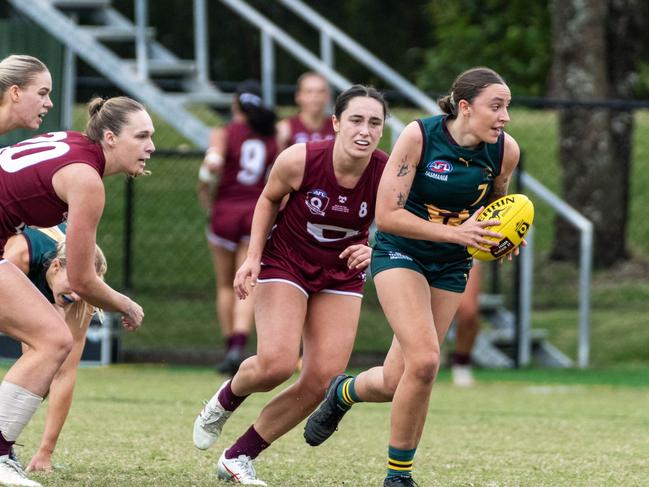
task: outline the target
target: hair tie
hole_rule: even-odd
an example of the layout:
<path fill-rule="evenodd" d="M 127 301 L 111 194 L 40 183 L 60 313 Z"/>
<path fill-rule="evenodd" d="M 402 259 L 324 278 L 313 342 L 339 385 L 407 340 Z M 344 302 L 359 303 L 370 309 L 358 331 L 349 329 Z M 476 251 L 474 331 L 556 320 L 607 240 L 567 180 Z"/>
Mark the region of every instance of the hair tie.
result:
<path fill-rule="evenodd" d="M 239 102 L 242 104 L 250 104 L 256 106 L 261 106 L 262 102 L 261 97 L 257 95 L 252 93 L 245 92 L 240 95 L 239 96 Z"/>
<path fill-rule="evenodd" d="M 454 113 L 457 109 L 456 102 L 454 99 L 454 93 L 452 90 L 449 96 L 450 105 L 452 106 Z"/>

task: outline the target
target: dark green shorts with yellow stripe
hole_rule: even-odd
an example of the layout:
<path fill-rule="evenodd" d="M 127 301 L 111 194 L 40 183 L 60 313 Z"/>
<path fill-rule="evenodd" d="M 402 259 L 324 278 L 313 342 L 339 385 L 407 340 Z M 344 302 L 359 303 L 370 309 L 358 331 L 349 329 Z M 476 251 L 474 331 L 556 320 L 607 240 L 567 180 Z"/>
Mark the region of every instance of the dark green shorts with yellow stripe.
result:
<path fill-rule="evenodd" d="M 371 276 L 375 276 L 382 271 L 393 268 L 407 268 L 420 273 L 424 276 L 431 287 L 460 293 L 464 292 L 472 264 L 472 258 L 448 262 L 435 262 L 431 261 L 425 262 L 410 255 L 404 251 L 381 244 L 377 244 L 373 249 L 370 267 Z"/>

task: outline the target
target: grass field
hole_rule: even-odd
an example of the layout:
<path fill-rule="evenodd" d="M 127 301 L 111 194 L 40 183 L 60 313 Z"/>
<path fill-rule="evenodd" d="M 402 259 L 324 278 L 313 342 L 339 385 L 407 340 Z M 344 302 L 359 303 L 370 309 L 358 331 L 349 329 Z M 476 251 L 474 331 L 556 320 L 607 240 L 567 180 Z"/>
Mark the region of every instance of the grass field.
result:
<path fill-rule="evenodd" d="M 639 368 L 580 371 L 563 370 L 477 371 L 478 386 L 469 390 L 451 387 L 447 373 L 442 371 L 434 392 L 423 438 L 415 459 L 416 478 L 422 487 L 474 486 L 503 487 L 599 487 L 643 487 L 649 485 L 649 371 Z M 249 426 L 271 394 L 252 395 L 227 423 L 222 437 L 208 453 L 194 449 L 191 439 L 192 423 L 203 399 L 209 398 L 222 379 L 208 369 L 143 366 L 115 366 L 80 370 L 74 404 L 54 458 L 56 473 L 33 475 L 46 486 L 124 487 L 129 486 L 226 486 L 210 475 L 220 453 Z M 273 444 L 256 462 L 257 474 L 272 487 L 361 487 L 382 485 L 386 459 L 389 413 L 388 404 L 364 404 L 355 406 L 332 439 L 315 450 L 303 443 L 301 426 Z M 28 462 L 41 436 L 45 407 L 41 409 L 19 440 L 25 446 L 17 450 L 22 462 Z"/>

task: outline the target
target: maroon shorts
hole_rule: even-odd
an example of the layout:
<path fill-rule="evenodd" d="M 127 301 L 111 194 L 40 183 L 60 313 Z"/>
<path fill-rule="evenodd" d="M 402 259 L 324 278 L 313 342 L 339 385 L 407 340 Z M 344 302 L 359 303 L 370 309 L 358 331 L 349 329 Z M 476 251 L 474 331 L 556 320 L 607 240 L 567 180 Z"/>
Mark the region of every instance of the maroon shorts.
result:
<path fill-rule="evenodd" d="M 210 225 L 207 236 L 209 241 L 212 245 L 222 247 L 232 251 L 236 250 L 240 242 L 249 240 L 253 215 L 256 201 L 231 202 L 232 201 L 216 201 L 212 208 L 210 220 Z"/>
<path fill-rule="evenodd" d="M 258 282 L 285 282 L 299 288 L 307 297 L 320 292 L 356 296 L 362 298 L 366 275 L 365 271 L 352 270 L 342 266 L 337 269 L 323 267 L 308 261 L 296 253 L 289 256 L 269 248 L 268 244 L 261 259 L 261 270 L 258 278 Z"/>

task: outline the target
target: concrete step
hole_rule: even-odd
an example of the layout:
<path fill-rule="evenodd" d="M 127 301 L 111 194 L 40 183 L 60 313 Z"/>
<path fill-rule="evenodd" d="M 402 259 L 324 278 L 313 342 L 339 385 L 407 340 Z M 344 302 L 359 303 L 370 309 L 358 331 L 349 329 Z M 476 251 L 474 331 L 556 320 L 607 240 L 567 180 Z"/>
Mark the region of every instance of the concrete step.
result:
<path fill-rule="evenodd" d="M 136 36 L 136 27 L 120 26 L 81 26 L 80 29 L 85 32 L 91 35 L 95 38 L 101 41 L 130 42 L 134 41 Z M 145 30 L 147 38 L 151 39 L 155 37 L 155 28 L 150 27 Z"/>
<path fill-rule="evenodd" d="M 173 61 L 164 60 L 148 59 L 147 66 L 149 75 L 153 77 L 158 76 L 190 76 L 196 74 L 196 65 L 194 61 L 190 60 L 171 60 Z M 137 61 L 134 59 L 127 59 L 123 61 L 135 71 L 137 68 Z"/>
<path fill-rule="evenodd" d="M 51 4 L 58 8 L 63 9 L 92 9 L 105 8 L 111 6 L 111 0 L 50 0 Z"/>

